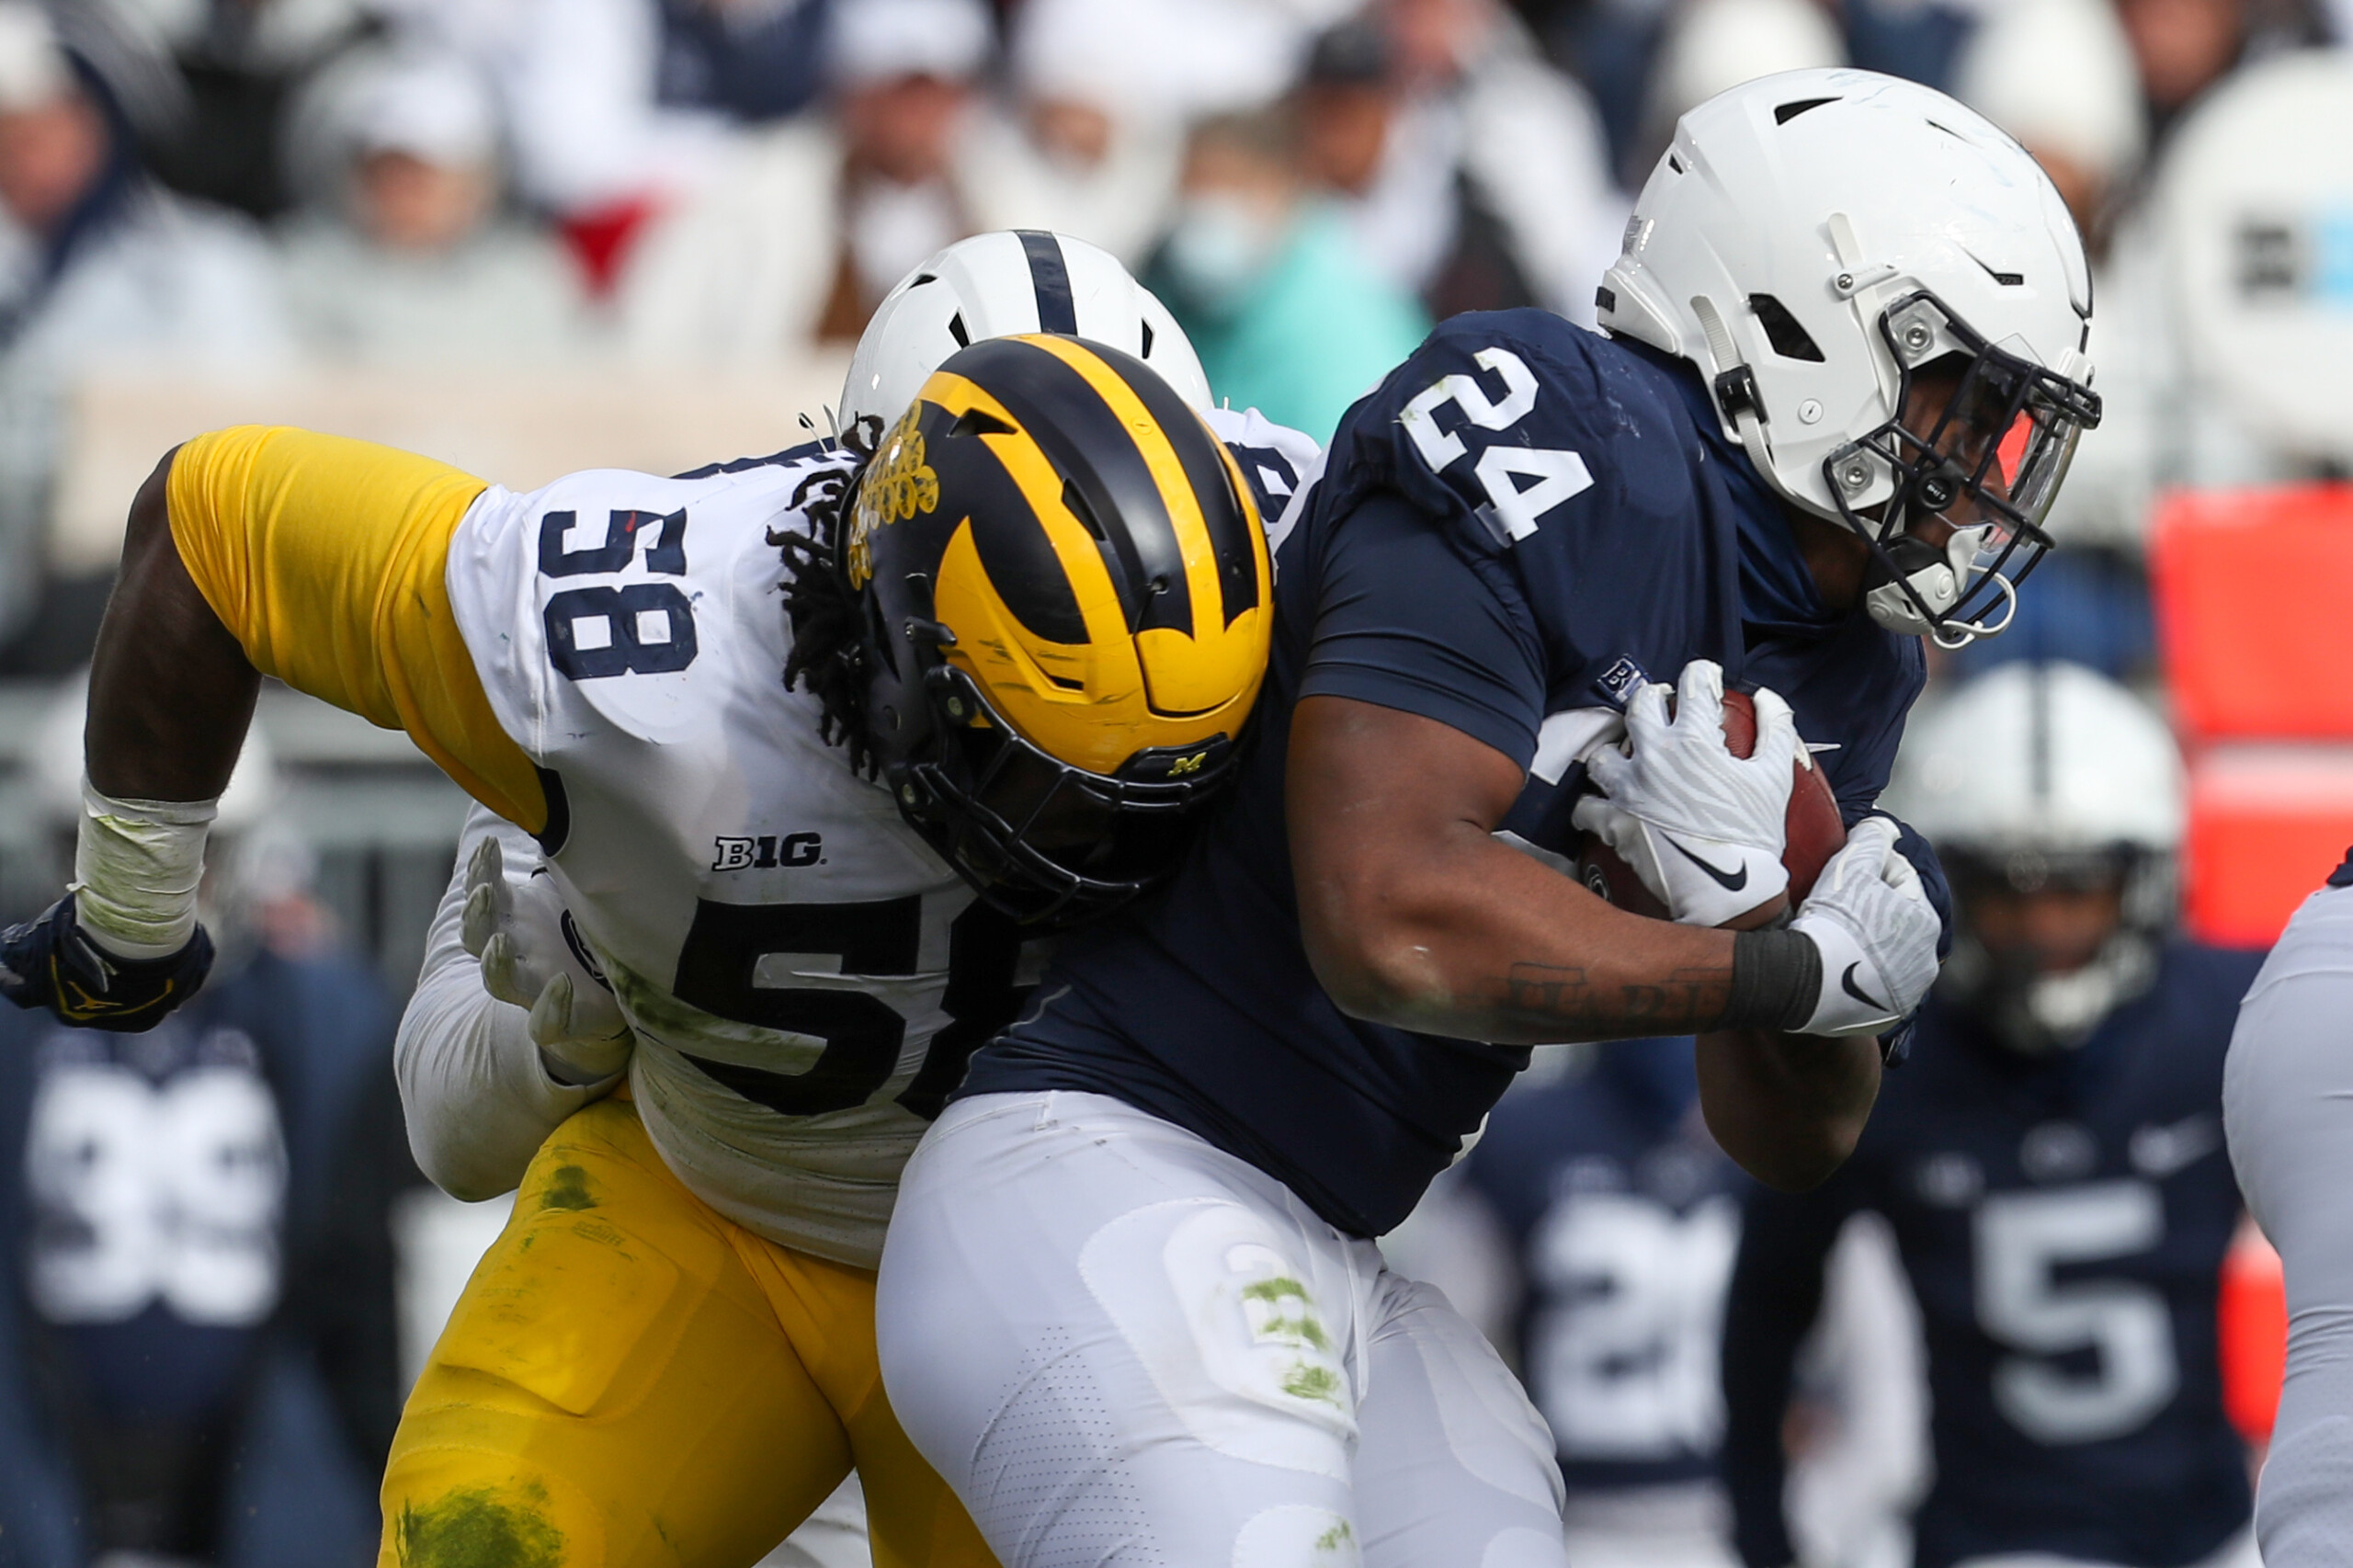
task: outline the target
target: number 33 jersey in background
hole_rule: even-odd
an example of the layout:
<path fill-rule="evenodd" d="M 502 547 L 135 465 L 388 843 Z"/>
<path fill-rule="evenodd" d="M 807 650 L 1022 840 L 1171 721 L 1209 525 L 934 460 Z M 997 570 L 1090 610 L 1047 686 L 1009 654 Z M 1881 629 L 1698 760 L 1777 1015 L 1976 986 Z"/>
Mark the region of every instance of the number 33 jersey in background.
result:
<path fill-rule="evenodd" d="M 820 738 L 818 702 L 780 680 L 790 643 L 776 535 L 806 528 L 809 501 L 847 478 L 849 456 L 824 443 L 668 479 L 620 471 L 587 471 L 521 494 L 382 449 L 294 432 L 236 430 L 184 448 L 171 482 L 174 533 L 199 585 L 263 670 L 410 733 L 476 797 L 535 835 L 585 949 L 636 1031 L 630 1085 L 640 1115 L 665 1162 L 712 1209 L 774 1242 L 865 1268 L 876 1264 L 901 1165 L 981 1041 L 1013 1015 L 1024 976 L 1020 933 L 986 907 L 900 818 L 888 794 Z M 1218 415 L 1271 516 L 1313 455 L 1313 443 L 1256 417 Z M 448 626 L 433 626 L 435 589 L 445 590 Z M 347 535 L 343 562 L 317 536 Z"/>

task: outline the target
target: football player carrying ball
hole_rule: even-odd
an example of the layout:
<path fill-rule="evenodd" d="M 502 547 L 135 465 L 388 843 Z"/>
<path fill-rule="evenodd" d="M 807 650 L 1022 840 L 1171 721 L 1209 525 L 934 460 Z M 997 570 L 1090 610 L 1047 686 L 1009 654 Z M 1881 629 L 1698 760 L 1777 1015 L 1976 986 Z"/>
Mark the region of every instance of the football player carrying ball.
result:
<path fill-rule="evenodd" d="M 882 1267 L 877 1335 L 894 1407 L 1009 1567 L 1071 1562 L 1542 1565 L 1563 1561 L 1552 1444 L 1498 1359 L 1440 1296 L 1388 1273 L 1373 1243 L 1469 1143 L 1533 1042 L 1697 1032 L 1702 1105 L 1720 1144 L 1772 1185 L 1818 1183 L 1852 1148 L 1875 1094 L 1881 1055 L 1937 972 L 1942 880 L 1873 806 L 1924 671 L 1921 637 L 1954 644 L 2000 630 L 2078 434 L 2098 417 L 2084 352 L 2092 300 L 2082 243 L 2049 180 L 2012 140 L 1943 94 L 1865 72 L 1767 76 L 1693 109 L 1650 179 L 1598 298 L 1602 336 L 1535 311 L 1458 316 L 1348 413 L 1279 551 L 1278 629 L 1256 742 L 1237 785 L 1166 892 L 1063 942 L 1030 1010 L 986 1049 L 907 1168 Z M 1611 908 L 1564 871 L 1579 825 L 1628 844 L 1580 789 L 1622 708 L 1632 751 L 1600 770 L 1608 803 L 1695 872 L 1654 889 L 1679 924 Z M 1796 735 L 1813 743 L 1850 831 L 1786 929 L 1714 928 L 1779 892 Z M 1745 760 L 1722 739 L 1724 683 L 1756 687 L 1757 741 Z"/>
<path fill-rule="evenodd" d="M 589 471 L 520 495 L 411 454 L 296 430 L 239 427 L 199 437 L 168 455 L 134 503 L 119 581 L 96 654 L 87 733 L 86 804 L 74 892 L 4 941 L 7 994 L 95 1028 L 141 1028 L 195 989 L 210 949 L 192 911 L 205 829 L 266 673 L 409 735 L 481 803 L 535 841 L 511 840 L 556 900 L 570 961 L 556 960 L 487 853 L 467 898 L 489 978 L 530 1002 L 538 1066 L 593 1095 L 627 1062 L 629 1096 L 588 1104 L 550 1137 L 409 1400 L 383 1488 L 385 1563 L 753 1562 L 858 1466 L 880 1563 L 986 1563 L 970 1520 L 899 1431 L 873 1364 L 872 1276 L 901 1165 L 980 1041 L 1014 1014 L 1024 940 L 1120 905 L 1169 874 L 1200 807 L 1226 789 L 1261 679 L 1274 608 L 1258 494 L 1279 452 L 1228 450 L 1208 422 L 1208 387 L 1175 324 L 1104 252 L 1028 232 L 983 236 L 942 252 L 887 299 L 853 362 L 843 439 L 669 478 Z M 477 1114 L 512 1144 L 522 1090 L 469 1076 L 462 1040 L 404 1065 L 412 1115 L 428 1144 Z M 1298 439 L 1221 413 L 1261 445 Z"/>

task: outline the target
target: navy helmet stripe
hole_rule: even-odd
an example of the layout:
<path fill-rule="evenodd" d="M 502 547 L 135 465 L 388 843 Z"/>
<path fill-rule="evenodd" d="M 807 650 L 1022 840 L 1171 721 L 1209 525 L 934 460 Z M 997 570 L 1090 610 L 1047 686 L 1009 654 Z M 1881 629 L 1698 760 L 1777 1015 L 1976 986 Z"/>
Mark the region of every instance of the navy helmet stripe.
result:
<path fill-rule="evenodd" d="M 1168 437 L 1201 512 L 1217 565 L 1224 623 L 1229 625 L 1260 601 L 1251 524 L 1226 465 L 1219 457 L 1215 438 L 1189 439 L 1188 431 L 1210 435 L 1197 415 L 1169 383 L 1154 370 L 1114 351 L 1100 354 L 1103 361 L 1129 385 Z"/>
<path fill-rule="evenodd" d="M 1040 332 L 1074 335 L 1077 334 L 1074 300 L 1068 271 L 1057 236 L 1044 231 L 1017 231 L 1026 256 L 1035 292 Z"/>
<path fill-rule="evenodd" d="M 1191 635 L 1193 608 L 1181 546 L 1165 498 L 1134 435 L 1081 372 L 1035 343 L 1006 337 L 981 344 L 955 358 L 952 368 L 997 400 L 1039 445 L 1078 502 L 1091 513 L 1131 631 L 1162 626 Z M 1111 351 L 1088 346 L 1108 361 Z"/>

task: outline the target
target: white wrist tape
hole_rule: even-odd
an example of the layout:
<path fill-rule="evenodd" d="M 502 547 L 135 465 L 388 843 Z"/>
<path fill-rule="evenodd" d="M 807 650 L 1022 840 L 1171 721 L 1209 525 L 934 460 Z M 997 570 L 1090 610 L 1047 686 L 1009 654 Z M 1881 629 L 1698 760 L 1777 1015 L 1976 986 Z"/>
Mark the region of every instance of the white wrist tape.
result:
<path fill-rule="evenodd" d="M 183 802 L 115 800 L 100 793 L 84 780 L 84 810 L 78 831 L 73 892 L 78 923 L 102 948 L 118 958 L 138 960 L 166 957 L 183 949 L 194 932 L 205 841 L 217 812 L 218 801 Z"/>

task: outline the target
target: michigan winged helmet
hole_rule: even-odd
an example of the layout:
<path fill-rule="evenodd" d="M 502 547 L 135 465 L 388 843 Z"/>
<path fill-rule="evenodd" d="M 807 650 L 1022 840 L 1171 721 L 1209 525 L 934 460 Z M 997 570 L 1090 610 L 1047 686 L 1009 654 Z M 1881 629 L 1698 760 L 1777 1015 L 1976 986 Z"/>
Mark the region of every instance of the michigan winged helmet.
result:
<path fill-rule="evenodd" d="M 851 722 L 905 816 L 985 898 L 1027 921 L 1062 922 L 1117 905 L 1174 871 L 1190 819 L 1227 784 L 1267 659 L 1272 617 L 1270 565 L 1251 491 L 1222 445 L 1163 378 L 1129 354 L 1079 338 L 1039 335 L 983 341 L 948 358 L 879 444 L 849 498 L 835 552 L 840 579 L 859 602 L 862 709 Z"/>

